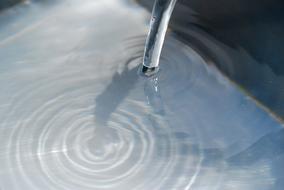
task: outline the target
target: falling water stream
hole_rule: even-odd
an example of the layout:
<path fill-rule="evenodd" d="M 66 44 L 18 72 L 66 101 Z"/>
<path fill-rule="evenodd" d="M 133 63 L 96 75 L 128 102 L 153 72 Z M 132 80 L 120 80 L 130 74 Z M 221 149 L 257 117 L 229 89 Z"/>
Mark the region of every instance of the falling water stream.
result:
<path fill-rule="evenodd" d="M 160 58 L 160 72 L 150 77 L 138 76 L 137 71 L 143 60 L 143 55 L 150 14 L 134 1 L 124 0 L 84 0 L 69 0 L 65 1 L 29 1 L 0 13 L 0 87 L 0 190 L 171 190 L 210 190 L 214 189 L 227 190 L 278 190 L 284 175 L 282 167 L 283 153 L 283 124 L 274 116 L 221 73 L 193 48 L 181 41 L 174 33 L 170 32 L 166 35 Z"/>

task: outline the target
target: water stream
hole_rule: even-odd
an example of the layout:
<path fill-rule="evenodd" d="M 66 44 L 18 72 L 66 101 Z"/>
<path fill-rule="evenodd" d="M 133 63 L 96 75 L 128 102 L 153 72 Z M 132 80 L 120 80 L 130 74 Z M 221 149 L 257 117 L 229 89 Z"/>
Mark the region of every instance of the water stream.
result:
<path fill-rule="evenodd" d="M 142 61 L 150 14 L 135 2 L 126 0 L 103 0 L 99 1 L 87 0 L 70 0 L 66 1 L 33 2 L 22 4 L 0 14 L 0 87 L 0 190 L 7 190 L 131 190 L 197 190 L 201 189 L 240 190 L 278 190 L 283 180 L 283 124 L 214 67 L 207 63 L 200 53 L 178 39 L 174 33 L 169 32 L 166 38 L 160 60 L 160 72 L 151 77 L 142 77 L 136 73 Z"/>

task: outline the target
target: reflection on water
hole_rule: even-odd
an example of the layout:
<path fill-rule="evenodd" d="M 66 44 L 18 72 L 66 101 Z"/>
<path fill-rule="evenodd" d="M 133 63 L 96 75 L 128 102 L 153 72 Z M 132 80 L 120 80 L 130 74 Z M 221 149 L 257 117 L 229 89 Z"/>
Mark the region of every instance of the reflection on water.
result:
<path fill-rule="evenodd" d="M 150 78 L 137 75 L 138 68 L 141 63 L 149 14 L 135 4 L 125 1 L 110 0 L 102 1 L 87 0 L 83 4 L 77 0 L 73 0 L 47 8 L 33 5 L 36 9 L 16 14 L 22 15 L 19 19 L 15 18 L 15 27 L 3 25 L 0 31 L 6 31 L 1 37 L 0 46 L 1 63 L 0 76 L 0 131 L 0 188 L 12 190 L 33 189 L 66 189 L 70 190 L 95 189 L 149 190 L 154 189 L 168 190 L 195 189 L 234 189 L 239 190 L 280 189 L 283 185 L 283 143 L 283 127 L 272 115 L 260 109 L 254 100 L 244 94 L 213 67 L 205 64 L 205 60 L 195 51 L 181 42 L 171 33 L 167 38 L 161 60 L 161 69 L 157 76 Z M 40 16 L 31 21 L 30 17 L 32 13 Z M 25 17 L 31 26 L 26 30 Z M 126 18 L 128 22 L 118 22 Z"/>
<path fill-rule="evenodd" d="M 284 29 L 284 0 L 249 0 L 219 0 L 215 1 L 201 0 L 179 0 L 173 13 L 170 24 L 171 29 L 177 34 L 180 40 L 189 45 L 196 48 L 208 61 L 214 63 L 219 69 L 249 92 L 253 96 L 279 116 L 284 119 L 284 91 L 283 87 L 284 79 L 284 68 L 283 64 L 284 60 L 284 35 L 283 37 Z M 153 0 L 137 0 L 138 2 L 147 7 L 149 11 L 152 9 Z"/>

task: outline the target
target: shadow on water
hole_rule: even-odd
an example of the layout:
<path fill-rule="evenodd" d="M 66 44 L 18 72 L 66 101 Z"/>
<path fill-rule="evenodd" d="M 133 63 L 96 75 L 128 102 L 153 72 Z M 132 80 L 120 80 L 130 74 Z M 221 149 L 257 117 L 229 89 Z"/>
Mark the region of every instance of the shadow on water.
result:
<path fill-rule="evenodd" d="M 95 110 L 94 110 L 96 129 L 93 137 L 90 141 L 90 145 L 94 151 L 94 154 L 98 156 L 103 156 L 107 148 L 115 145 L 119 140 L 118 134 L 116 130 L 108 126 L 109 121 L 112 113 L 116 111 L 118 107 L 128 96 L 130 92 L 137 82 L 138 80 L 138 74 L 137 76 L 138 67 L 130 69 L 127 66 L 139 57 L 134 57 L 127 61 L 126 62 L 122 71 L 123 72 L 117 72 L 113 75 L 110 83 L 101 94 L 99 94 L 95 100 Z"/>
<path fill-rule="evenodd" d="M 163 107 L 162 99 L 160 93 L 159 85 L 158 76 L 150 78 L 144 77 L 139 74 L 140 66 L 129 69 L 128 64 L 139 57 L 136 57 L 127 61 L 124 68 L 122 72 L 116 72 L 113 76 L 110 83 L 102 93 L 96 98 L 95 103 L 95 109 L 94 113 L 95 117 L 95 122 L 97 126 L 94 137 L 91 142 L 97 151 L 104 152 L 100 149 L 110 142 L 112 143 L 118 139 L 118 137 L 114 129 L 108 127 L 108 123 L 111 116 L 117 109 L 120 104 L 128 97 L 130 92 L 137 83 L 139 79 L 143 81 L 144 85 L 144 92 L 147 103 L 153 109 L 153 113 L 149 112 L 148 118 L 154 126 L 158 126 L 154 118 L 151 114 L 165 115 L 165 111 Z"/>
<path fill-rule="evenodd" d="M 133 62 L 132 61 L 137 59 L 136 57 L 127 61 L 122 72 L 121 73 L 117 72 L 112 76 L 111 82 L 101 94 L 96 98 L 95 103 L 96 101 L 95 115 L 99 123 L 103 125 L 106 125 L 110 117 L 110 116 L 116 109 L 119 105 L 128 95 L 137 82 L 138 78 L 137 71 L 138 73 L 138 67 L 137 67 L 130 69 L 127 67 L 129 63 Z"/>
<path fill-rule="evenodd" d="M 283 129 L 274 130 L 274 127 L 279 127 L 279 124 L 274 122 L 267 113 L 263 112 L 259 115 L 252 115 L 248 117 L 236 114 L 242 112 L 241 103 L 237 102 L 234 112 L 235 116 L 217 113 L 216 118 L 210 118 L 211 112 L 208 118 L 204 118 L 202 112 L 206 113 L 207 109 L 213 111 L 214 101 L 200 98 L 207 103 L 201 104 L 196 104 L 196 107 L 191 105 L 197 96 L 203 96 L 214 99 L 209 92 L 198 91 L 203 88 L 199 83 L 192 83 L 185 89 L 175 86 L 180 77 L 173 77 L 168 73 L 168 69 L 162 70 L 157 77 L 149 78 L 140 77 L 137 73 L 138 67 L 129 68 L 130 63 L 139 58 L 136 57 L 127 61 L 122 71 L 114 74 L 110 82 L 102 93 L 96 98 L 95 116 L 103 126 L 107 126 L 112 114 L 116 112 L 120 104 L 129 97 L 131 91 L 142 81 L 144 89 L 144 97 L 152 112 L 148 112 L 146 118 L 149 122 L 148 128 L 155 127 L 159 131 L 155 137 L 157 141 L 163 142 L 163 140 L 175 141 L 177 148 L 175 153 L 180 157 L 185 157 L 191 159 L 195 157 L 201 157 L 202 159 L 196 167 L 196 176 L 192 178 L 196 187 L 201 187 L 210 183 L 217 188 L 229 189 L 230 184 L 234 184 L 239 188 L 244 184 L 245 189 L 254 189 L 259 187 L 257 183 L 263 186 L 278 190 L 282 186 L 283 171 L 279 169 L 284 159 L 284 152 Z M 155 114 L 165 118 L 173 131 L 171 136 L 164 135 L 162 131 L 163 127 L 156 118 Z M 251 122 L 249 117 L 254 117 L 261 120 L 260 117 L 272 121 L 259 127 L 257 123 Z M 170 96 L 165 93 L 161 94 L 161 85 L 158 81 L 162 78 L 162 87 L 167 89 L 174 96 Z M 219 145 L 210 147 L 210 143 L 214 141 L 218 141 L 222 142 L 225 138 L 223 147 Z M 197 138 L 198 135 L 194 134 L 192 129 L 196 124 L 199 128 L 197 129 L 203 138 Z M 207 77 L 208 73 L 203 71 L 196 76 L 200 80 L 204 80 L 203 77 Z M 171 107 L 172 112 L 176 112 L 172 121 L 166 107 Z M 157 150 L 156 157 L 163 159 L 164 153 Z M 232 124 L 229 120 L 230 117 L 235 123 L 226 133 L 226 128 Z M 224 95 L 223 105 L 227 95 L 218 91 L 217 95 Z M 177 172 L 185 169 L 178 165 L 175 170 Z M 191 81 L 186 78 L 180 82 L 184 84 Z M 193 67 L 192 69 L 195 74 L 198 73 L 198 69 Z M 199 121 L 204 119 L 204 125 L 198 125 Z M 174 131 L 184 125 L 184 130 Z M 257 177 L 261 180 L 260 181 L 250 182 Z M 186 97 L 195 92 L 198 92 L 190 98 Z M 227 108 L 224 104 L 226 110 L 234 109 L 234 106 Z M 222 177 L 228 181 L 224 184 L 221 179 Z M 106 130 L 102 132 L 112 134 L 112 132 Z M 229 137 L 233 139 L 237 138 L 233 144 Z M 178 89 L 179 94 L 175 94 L 175 88 Z M 273 179 L 275 183 L 265 182 Z M 194 110 L 200 106 L 202 110 Z M 216 170 L 224 174 L 216 174 Z M 221 110 L 216 106 L 217 112 Z M 199 144 L 205 143 L 204 147 Z M 206 84 L 204 89 L 208 90 Z M 220 123 L 215 121 L 221 119 Z M 165 62 L 161 66 L 169 63 Z M 175 100 L 177 96 L 181 98 Z M 227 127 L 221 125 L 225 123 Z M 165 48 L 166 52 L 170 50 Z M 187 60 L 180 58 L 183 61 Z M 165 86 L 165 81 L 168 82 Z M 208 182 L 211 180 L 215 182 Z M 110 139 L 116 139 L 112 137 Z"/>
<path fill-rule="evenodd" d="M 136 36 L 131 39 L 127 41 L 134 40 L 134 42 L 128 42 L 127 47 L 128 51 L 133 51 L 129 49 L 134 49 L 133 56 L 124 62 L 122 71 L 118 71 L 114 73 L 111 79 L 111 82 L 106 86 L 105 90 L 96 97 L 95 102 L 96 107 L 94 113 L 96 117 L 96 122 L 105 127 L 111 115 L 124 100 L 128 97 L 131 90 L 137 85 L 138 81 L 141 81 L 143 84 L 144 93 L 147 104 L 151 106 L 155 114 L 164 115 L 165 109 L 164 111 L 162 99 L 160 92 L 159 81 L 159 74 L 152 77 L 147 77 L 142 74 L 140 70 L 142 58 L 141 56 L 143 51 L 144 46 L 145 36 Z M 132 66 L 133 62 L 136 65 Z"/>
<path fill-rule="evenodd" d="M 279 116 L 284 118 L 284 91 L 283 87 L 284 79 L 284 45 L 284 16 L 283 12 L 284 4 L 283 0 L 265 0 L 261 1 L 255 0 L 250 1 L 242 0 L 220 0 L 216 1 L 198 0 L 181 0 L 178 1 L 170 23 L 171 28 L 183 42 L 188 44 L 197 49 L 209 62 L 214 64 L 224 73 L 240 85 L 253 96 Z M 153 1 L 149 0 L 137 0 L 151 11 Z"/>
<path fill-rule="evenodd" d="M 161 69 L 159 75 L 150 79 L 141 77 L 137 73 L 145 38 L 137 36 L 136 30 L 143 31 L 147 13 L 142 9 L 133 10 L 118 0 L 104 1 L 84 1 L 74 0 L 70 5 L 64 4 L 45 14 L 49 19 L 6 43 L 11 48 L 1 48 L 1 54 L 8 69 L 1 68 L 1 127 L 0 162 L 1 166 L 0 179 L 1 187 L 11 190 L 34 189 L 63 189 L 86 190 L 116 189 L 129 190 L 135 189 L 146 190 L 158 189 L 165 190 L 211 189 L 234 190 L 254 190 L 279 189 L 283 176 L 282 125 L 237 88 L 213 67 L 205 64 L 204 58 L 185 43 L 180 42 L 176 35 L 169 35 L 163 51 Z M 23 17 L 20 26 L 29 24 L 34 12 L 27 19 Z M 132 35 L 132 31 L 134 36 L 131 43 L 124 44 L 124 39 Z M 19 57 L 11 56 L 14 52 L 18 52 Z M 18 28 L 8 31 L 13 34 Z M 18 58 L 26 62 L 17 62 Z M 100 24 L 105 27 L 97 29 Z M 194 39 L 207 39 L 202 37 Z"/>

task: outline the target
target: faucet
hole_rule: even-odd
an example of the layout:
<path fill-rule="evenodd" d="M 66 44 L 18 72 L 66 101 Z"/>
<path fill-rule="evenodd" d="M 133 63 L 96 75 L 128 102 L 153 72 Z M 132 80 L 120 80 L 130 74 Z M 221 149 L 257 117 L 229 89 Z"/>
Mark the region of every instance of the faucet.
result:
<path fill-rule="evenodd" d="M 159 68 L 159 62 L 162 49 L 164 42 L 165 37 L 171 15 L 177 0 L 155 0 L 150 23 L 150 28 L 146 41 L 143 60 L 142 71 L 146 76 L 150 76 L 158 72 Z"/>

